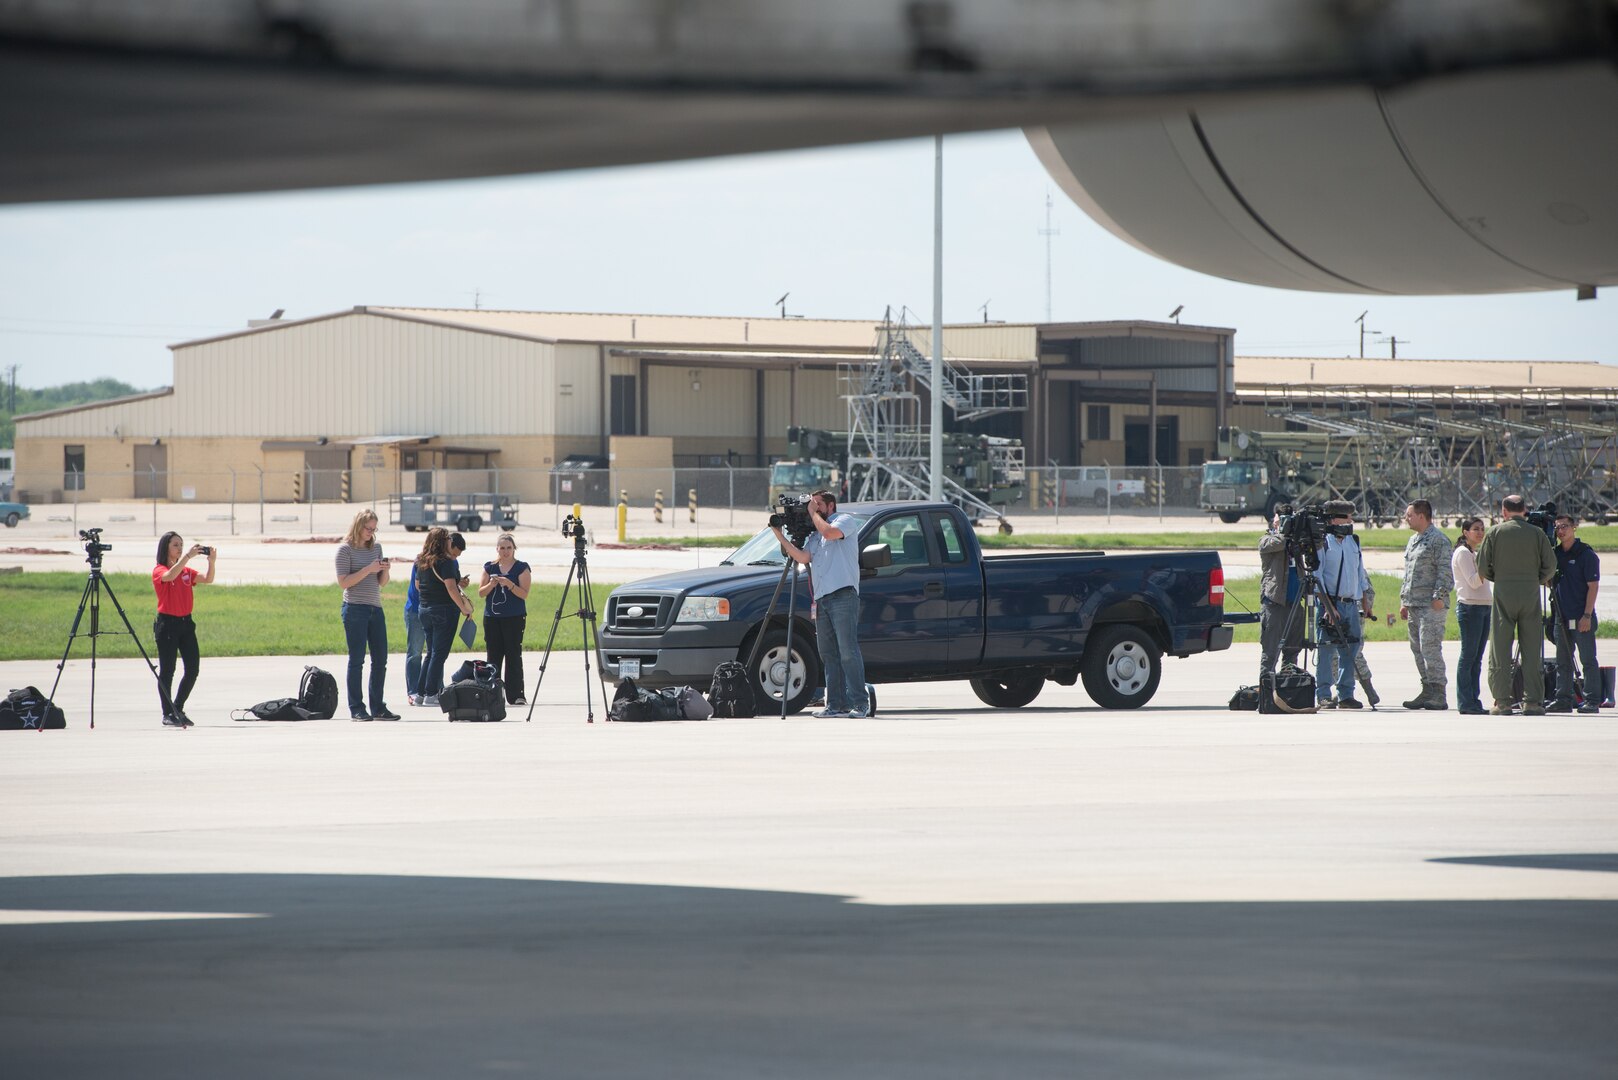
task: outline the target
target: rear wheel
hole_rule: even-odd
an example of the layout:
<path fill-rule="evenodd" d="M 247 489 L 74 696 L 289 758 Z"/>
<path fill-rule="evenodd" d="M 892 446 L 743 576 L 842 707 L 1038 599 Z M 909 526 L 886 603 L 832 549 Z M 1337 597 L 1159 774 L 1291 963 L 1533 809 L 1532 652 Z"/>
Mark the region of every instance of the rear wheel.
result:
<path fill-rule="evenodd" d="M 8 512 L 4 520 L 6 527 L 11 528 L 16 528 L 20 520 L 19 512 L 14 511 Z"/>
<path fill-rule="evenodd" d="M 1145 633 L 1134 626 L 1115 624 L 1103 626 L 1093 633 L 1085 648 L 1082 666 L 1082 677 L 1087 694 L 1101 707 L 1111 709 L 1131 709 L 1143 706 L 1153 697 L 1161 679 L 1161 653 Z"/>
<path fill-rule="evenodd" d="M 787 688 L 787 713 L 799 713 L 806 707 L 821 679 L 818 658 L 805 634 L 794 632 L 789 656 L 787 648 L 787 635 L 785 629 L 773 629 L 766 634 L 750 677 L 760 715 L 780 714 L 782 686 Z M 749 655 L 745 652 L 740 658 L 745 662 Z"/>
<path fill-rule="evenodd" d="M 1217 514 L 1221 521 L 1228 524 L 1234 524 L 1239 522 L 1242 516 L 1241 512 L 1225 511 L 1222 511 Z"/>
<path fill-rule="evenodd" d="M 457 526 L 460 531 L 467 532 L 476 532 L 480 530 L 482 525 L 482 518 L 478 515 L 465 515 L 458 520 Z"/>
<path fill-rule="evenodd" d="M 976 696 L 985 703 L 996 708 L 1020 708 L 1032 702 L 1040 693 L 1046 680 L 1038 674 L 1019 673 L 1000 677 L 971 679 L 970 684 Z"/>

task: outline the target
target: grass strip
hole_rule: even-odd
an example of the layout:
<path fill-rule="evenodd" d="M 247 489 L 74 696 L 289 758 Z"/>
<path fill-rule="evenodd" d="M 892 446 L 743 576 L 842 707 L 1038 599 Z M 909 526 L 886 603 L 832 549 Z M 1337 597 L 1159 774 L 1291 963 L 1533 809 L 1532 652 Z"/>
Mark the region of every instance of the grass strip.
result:
<path fill-rule="evenodd" d="M 332 585 L 215 585 L 197 589 L 194 615 L 202 656 L 322 655 L 347 652 L 340 614 L 341 590 Z M 85 585 L 86 575 L 63 572 L 16 574 L 0 578 L 0 660 L 61 659 Z M 152 629 L 157 605 L 149 577 L 119 572 L 105 576 L 149 654 L 156 660 Z M 536 584 L 529 595 L 525 649 L 542 650 L 560 599 L 561 585 Z M 101 633 L 96 642 L 98 656 L 116 658 L 140 655 L 105 593 L 101 603 Z M 406 638 L 403 609 L 408 580 L 395 580 L 382 590 L 392 652 L 402 652 Z M 580 620 L 564 615 L 553 649 L 576 650 L 583 648 Z M 89 616 L 87 612 L 72 652 L 73 658 L 89 658 Z M 599 621 L 607 596 L 617 585 L 597 582 L 593 587 Z M 473 649 L 463 649 L 456 638 L 455 652 L 483 656 L 482 630 Z M 569 611 L 578 610 L 576 587 L 570 597 Z M 483 605 L 473 597 L 479 623 Z"/>

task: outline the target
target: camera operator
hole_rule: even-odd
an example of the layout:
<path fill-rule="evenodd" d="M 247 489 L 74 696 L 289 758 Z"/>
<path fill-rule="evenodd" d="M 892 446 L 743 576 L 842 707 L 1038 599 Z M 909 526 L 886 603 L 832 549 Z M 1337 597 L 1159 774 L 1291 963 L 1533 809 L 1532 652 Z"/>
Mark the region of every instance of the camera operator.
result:
<path fill-rule="evenodd" d="M 1268 531 L 1259 543 L 1261 567 L 1261 652 L 1260 683 L 1280 665 L 1296 665 L 1302 647 L 1306 618 L 1301 605 L 1302 582 L 1286 551 L 1287 545 L 1281 530 L 1283 521 L 1294 512 L 1290 503 L 1277 506 Z"/>
<path fill-rule="evenodd" d="M 811 589 L 818 610 L 815 620 L 817 644 L 825 674 L 827 708 L 813 714 L 817 717 L 846 717 L 863 718 L 869 715 L 869 699 L 866 691 L 865 668 L 858 639 L 860 566 L 857 535 L 846 535 L 841 526 L 854 527 L 855 518 L 836 514 L 836 496 L 822 489 L 811 494 L 807 509 L 815 530 L 800 550 L 786 535 L 773 518 L 771 526 L 784 554 L 798 563 L 810 566 Z"/>
<path fill-rule="evenodd" d="M 1452 545 L 1445 533 L 1434 523 L 1431 503 L 1427 500 L 1415 500 L 1406 508 L 1405 521 L 1414 534 L 1407 542 L 1404 555 L 1404 573 L 1401 586 L 1399 616 L 1408 622 L 1408 639 L 1423 689 L 1414 699 L 1403 702 L 1405 709 L 1447 710 L 1447 675 L 1442 651 L 1450 592 L 1454 584 L 1451 562 Z"/>
<path fill-rule="evenodd" d="M 1556 557 L 1547 532 L 1526 520 L 1526 503 L 1521 495 L 1508 495 L 1500 503 L 1504 520 L 1488 530 L 1477 552 L 1478 576 L 1493 583 L 1489 676 L 1489 686 L 1494 700 L 1491 715 L 1510 715 L 1512 696 L 1511 652 L 1513 639 L 1518 640 L 1523 682 L 1523 715 L 1545 715 L 1540 586 L 1550 584 L 1556 571 Z"/>
<path fill-rule="evenodd" d="M 1555 552 L 1558 568 L 1555 584 L 1557 690 L 1555 700 L 1548 707 L 1549 711 L 1565 712 L 1573 709 L 1572 653 L 1577 649 L 1584 680 L 1584 702 L 1577 711 L 1584 714 L 1598 714 L 1602 688 L 1596 650 L 1596 601 L 1599 588 L 1600 564 L 1595 551 L 1576 536 L 1577 523 L 1571 515 L 1561 514 L 1555 520 L 1557 544 Z"/>
<path fill-rule="evenodd" d="M 1328 520 L 1327 534 L 1319 551 L 1319 568 L 1314 572 L 1323 594 L 1319 618 L 1319 647 L 1316 694 L 1318 708 L 1360 709 L 1363 705 L 1354 697 L 1355 661 L 1361 646 L 1361 613 L 1369 615 L 1371 609 L 1367 595 L 1370 585 L 1357 539 L 1352 532 L 1353 504 L 1335 499 L 1323 507 Z M 1331 697 L 1333 680 L 1337 688 L 1336 700 Z"/>
<path fill-rule="evenodd" d="M 215 574 L 215 552 L 214 548 L 193 544 L 187 550 L 179 533 L 171 531 L 163 535 L 158 543 L 152 579 L 158 607 L 153 628 L 160 663 L 159 678 L 166 713 L 162 722 L 164 726 L 183 728 L 194 726 L 182 708 L 195 684 L 200 666 L 200 655 L 192 613 L 194 605 L 194 586 L 212 584 Z M 177 659 L 183 659 L 184 671 L 177 695 L 170 693 Z M 207 558 L 207 573 L 199 574 L 185 564 L 200 554 Z"/>

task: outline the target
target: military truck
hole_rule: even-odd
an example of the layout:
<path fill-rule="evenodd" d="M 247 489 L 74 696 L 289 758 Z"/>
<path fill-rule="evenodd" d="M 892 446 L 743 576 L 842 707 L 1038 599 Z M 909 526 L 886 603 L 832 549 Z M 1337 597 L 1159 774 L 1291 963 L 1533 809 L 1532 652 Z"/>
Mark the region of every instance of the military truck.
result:
<path fill-rule="evenodd" d="M 1222 522 L 1235 523 L 1245 516 L 1258 516 L 1268 521 L 1278 503 L 1317 502 L 1336 497 L 1355 498 L 1359 493 L 1361 446 L 1360 436 L 1318 432 L 1265 432 L 1226 427 L 1218 431 L 1217 459 L 1203 465 L 1199 503 L 1201 509 L 1217 514 Z"/>

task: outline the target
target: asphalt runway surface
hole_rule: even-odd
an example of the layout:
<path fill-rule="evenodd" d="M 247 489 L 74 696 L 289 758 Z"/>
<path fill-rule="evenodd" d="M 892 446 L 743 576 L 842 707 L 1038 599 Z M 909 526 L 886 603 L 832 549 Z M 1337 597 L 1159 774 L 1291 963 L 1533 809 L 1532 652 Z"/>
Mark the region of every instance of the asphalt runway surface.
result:
<path fill-rule="evenodd" d="M 407 709 L 402 723 L 235 723 L 229 708 L 292 692 L 305 658 L 205 659 L 186 732 L 158 727 L 152 678 L 137 660 L 99 664 L 96 731 L 87 730 L 88 662 L 71 660 L 59 693 L 69 731 L 6 733 L 0 759 L 0 1061 L 7 1076 L 456 1077 L 1608 1077 L 1618 1056 L 1618 728 L 1614 715 L 1505 718 L 1399 710 L 1279 718 L 1226 711 L 1226 698 L 1257 666 L 1253 645 L 1169 664 L 1157 700 L 1139 712 L 1102 712 L 1077 688 L 1050 687 L 1025 710 L 990 710 L 961 683 L 884 687 L 874 720 L 757 719 L 650 725 L 605 724 L 597 685 L 587 725 L 582 653 L 553 654 L 531 723 L 449 725 L 431 710 Z M 1392 702 L 1418 689 L 1407 648 L 1383 644 L 1369 650 L 1380 692 Z M 0 664 L 6 686 L 50 682 L 54 662 Z M 340 658 L 313 658 L 342 679 Z"/>

